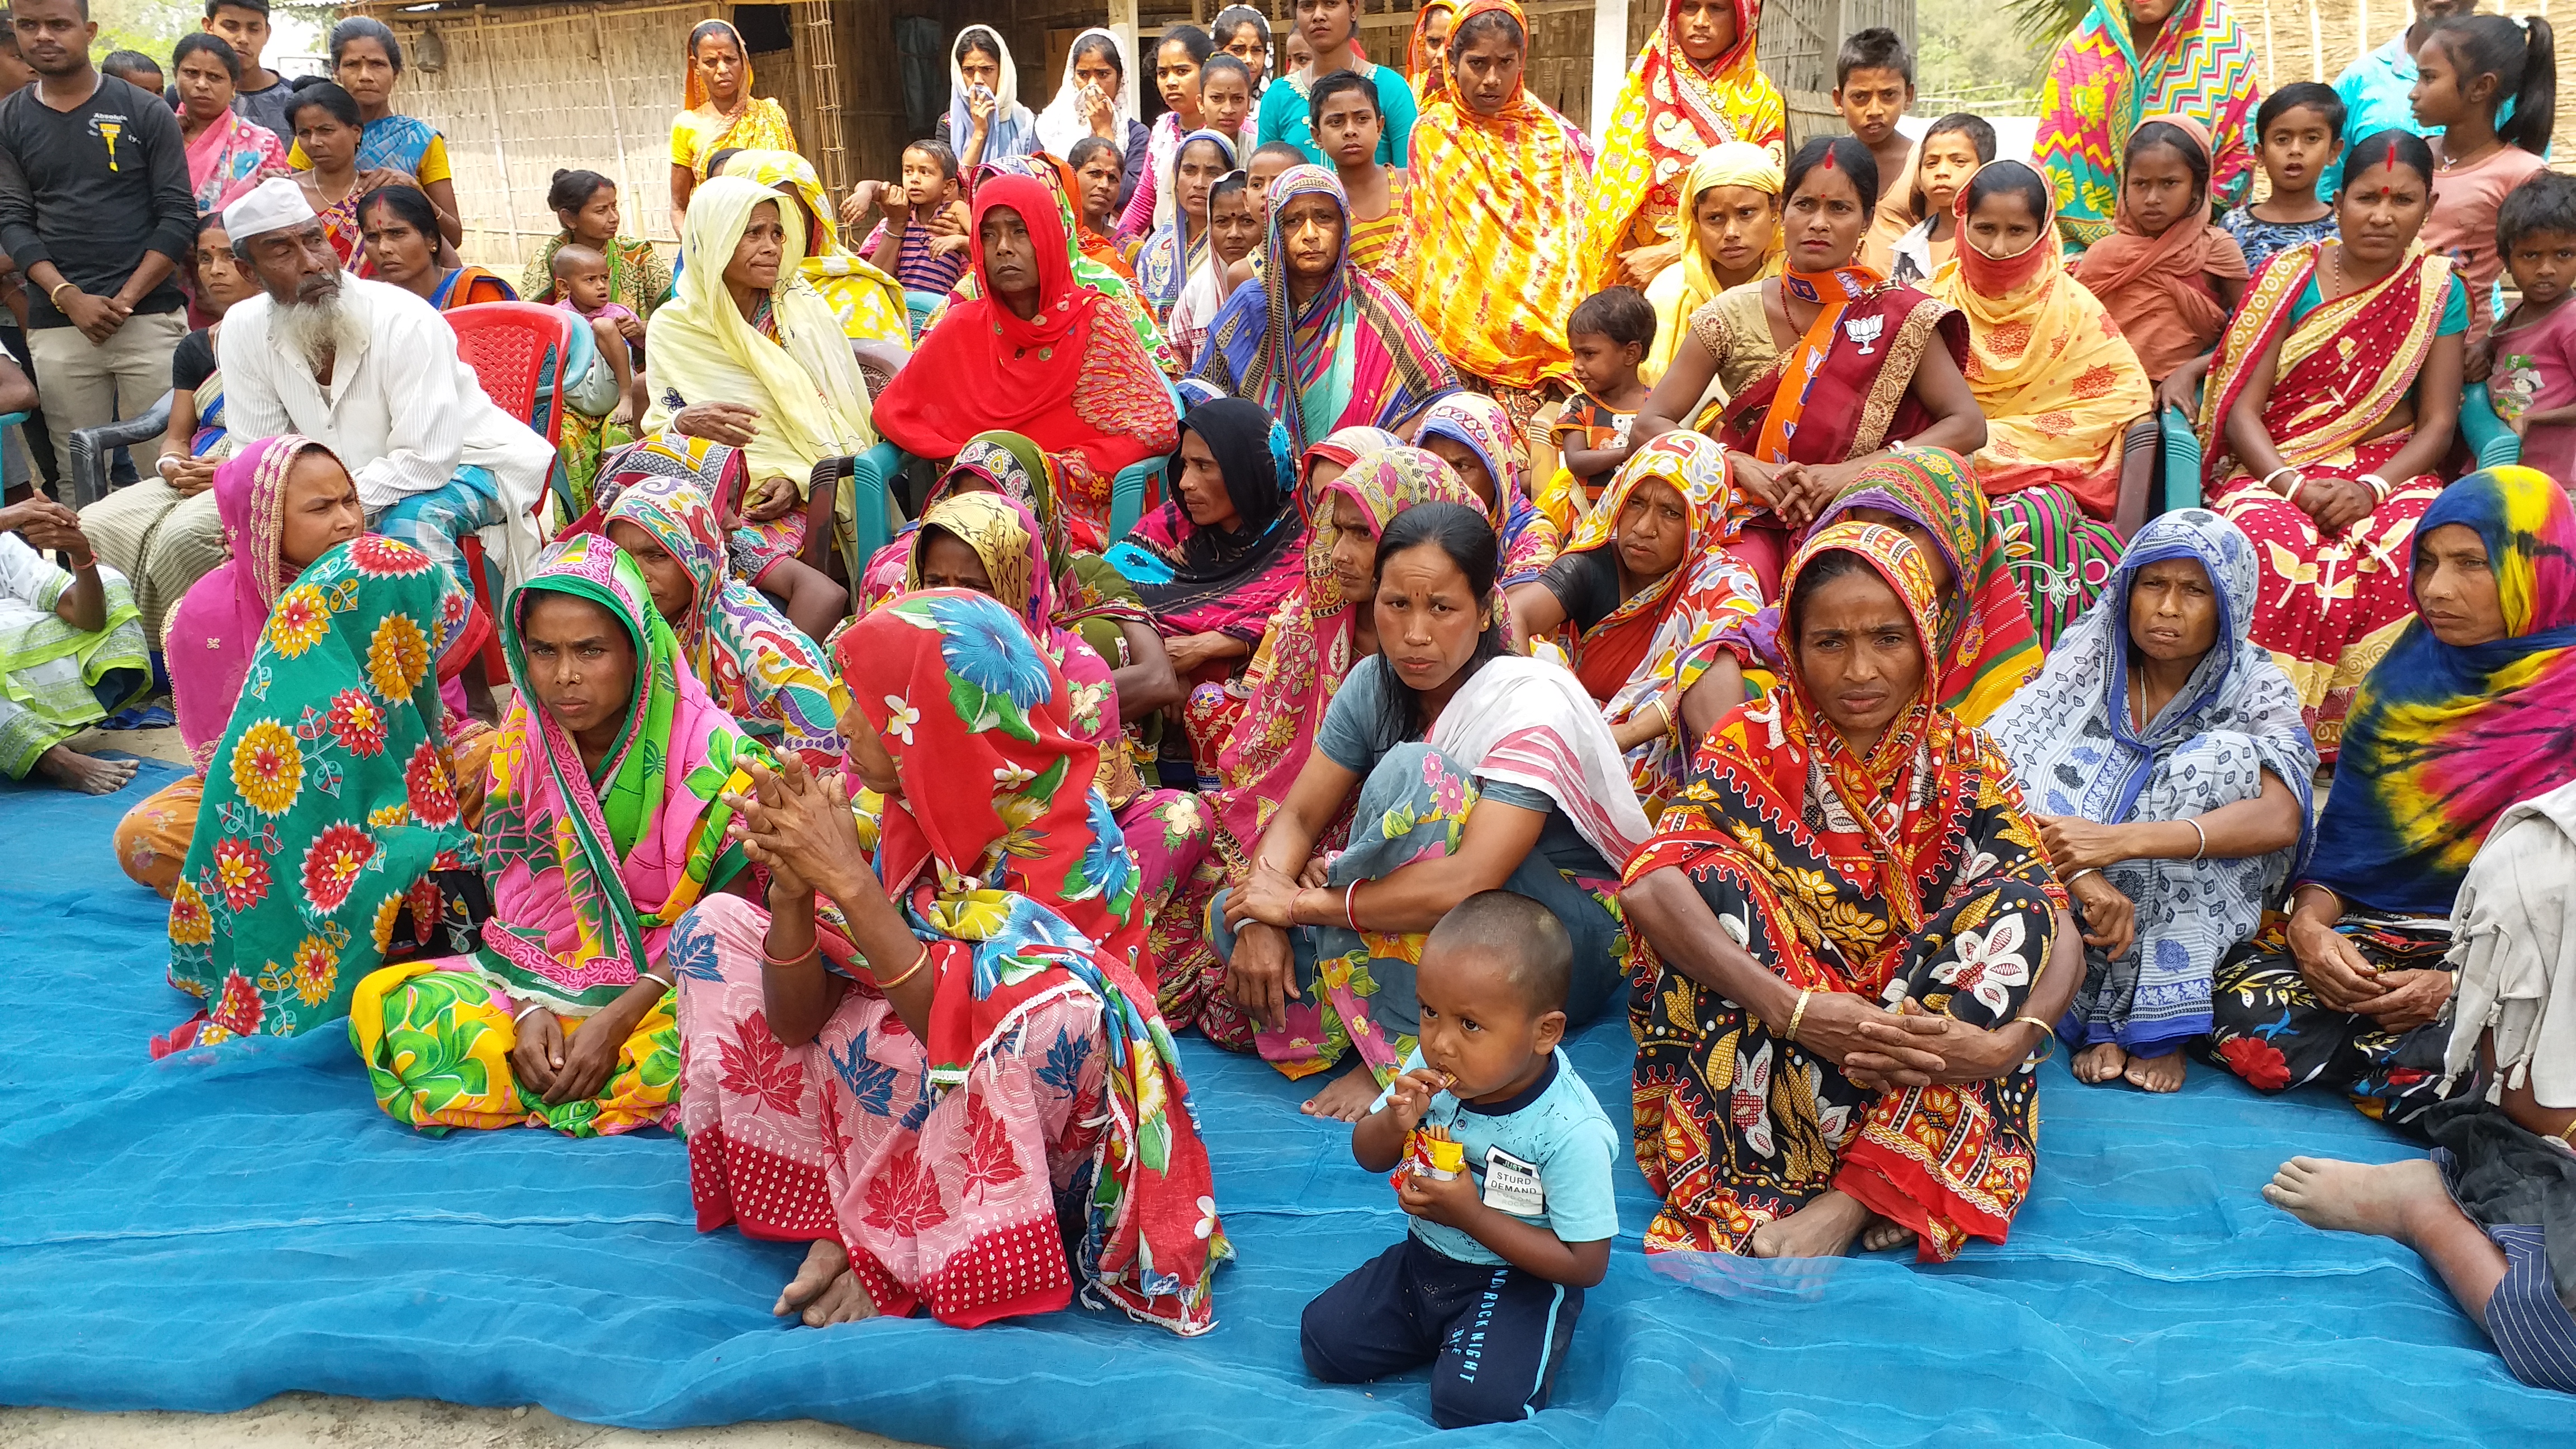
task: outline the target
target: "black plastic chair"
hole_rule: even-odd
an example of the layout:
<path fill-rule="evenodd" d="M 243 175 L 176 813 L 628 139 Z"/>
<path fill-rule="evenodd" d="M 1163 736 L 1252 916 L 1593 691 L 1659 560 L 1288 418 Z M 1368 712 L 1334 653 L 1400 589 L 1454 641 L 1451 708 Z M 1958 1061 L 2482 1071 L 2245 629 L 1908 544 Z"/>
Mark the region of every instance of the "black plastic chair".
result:
<path fill-rule="evenodd" d="M 100 500 L 110 491 L 109 476 L 112 454 L 117 450 L 158 439 L 168 431 L 173 396 L 166 392 L 150 409 L 137 417 L 72 431 L 68 441 L 72 506 L 76 511 Z"/>

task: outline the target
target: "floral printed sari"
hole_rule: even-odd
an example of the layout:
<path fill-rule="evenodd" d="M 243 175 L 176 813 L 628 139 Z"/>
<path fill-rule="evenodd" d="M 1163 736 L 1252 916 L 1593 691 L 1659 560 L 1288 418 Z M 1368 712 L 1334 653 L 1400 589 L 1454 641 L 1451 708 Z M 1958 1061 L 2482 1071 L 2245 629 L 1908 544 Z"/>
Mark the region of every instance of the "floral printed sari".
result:
<path fill-rule="evenodd" d="M 1211 1270 L 1230 1253 L 1176 1053 L 1137 961 L 1144 923 L 1134 915 L 1135 870 L 1096 781 L 1096 748 L 1069 732 L 1066 683 L 1009 610 L 983 595 L 945 589 L 910 595 L 858 619 L 835 646 L 849 688 L 893 759 L 903 789 L 886 804 L 875 869 L 923 945 L 934 982 L 927 1037 L 910 1032 L 864 971 L 851 975 L 833 1012 L 811 1043 L 781 1046 L 764 1013 L 765 910 L 733 898 L 706 901 L 675 938 L 687 1046 L 685 1115 L 699 1225 L 785 1241 L 837 1240 L 879 1312 L 901 1316 L 920 1306 L 955 1328 L 1062 1308 L 1082 1296 L 1187 1335 L 1213 1326 Z M 826 964 L 849 974 L 858 958 L 825 919 Z M 968 777 L 995 782 L 991 790 L 954 788 Z"/>
<path fill-rule="evenodd" d="M 514 626 L 504 635 L 516 697 L 494 750 L 479 844 L 493 911 L 472 954 L 389 967 L 366 978 L 351 1008 L 351 1035 L 387 1114 L 433 1135 L 455 1127 L 549 1126 L 572 1135 L 610 1134 L 671 1122 L 678 1083 L 676 1025 L 667 997 L 650 1008 L 621 1046 L 617 1069 L 594 1097 L 556 1104 L 519 1089 L 508 1058 L 519 1022 L 533 1009 L 553 1012 L 568 1034 L 650 976 L 670 980 L 664 956 L 671 925 L 706 892 L 724 887 L 745 865 L 741 848 L 725 838 L 731 813 L 718 796 L 750 787 L 742 764 L 773 757 L 740 734 L 681 661 L 678 641 L 655 609 L 640 566 L 602 536 L 578 535 L 553 544 L 509 601 Z M 549 594 L 581 599 L 603 610 L 634 644 L 634 682 L 615 743 L 596 773 L 532 688 L 524 635 L 533 605 Z"/>
<path fill-rule="evenodd" d="M 199 216 L 214 215 L 269 177 L 292 174 L 285 146 L 273 131 L 226 109 L 185 146 L 191 186 Z"/>
<path fill-rule="evenodd" d="M 1757 40 L 1761 22 L 1762 0 L 1733 0 L 1737 42 L 1704 68 L 1684 55 L 1674 19 L 1679 0 L 1667 0 L 1664 15 L 1627 73 L 1600 144 L 1585 243 L 1588 291 L 1607 286 L 1611 265 L 1626 250 L 1676 239 L 1691 230 L 1682 176 L 1706 151 L 1731 142 L 1747 143 L 1766 151 L 1774 167 L 1785 163 L 1786 115 L 1782 93 L 1758 65 Z"/>
<path fill-rule="evenodd" d="M 207 757 L 205 795 L 169 909 L 170 983 L 207 1003 L 200 1016 L 154 1044 L 155 1053 L 247 1035 L 295 1035 L 351 1014 L 353 988 L 388 955 L 405 950 L 454 951 L 469 940 L 478 848 L 458 801 L 448 723 L 432 665 L 472 618 L 470 600 L 447 573 L 404 544 L 368 534 L 327 551 L 277 596 L 234 693 L 239 702 Z M 302 439 L 265 449 L 281 480 Z"/>
<path fill-rule="evenodd" d="M 1808 696 L 1792 650 L 1781 690 L 1728 714 L 1703 742 L 1683 796 L 1626 870 L 1630 882 L 1667 867 L 1680 871 L 1745 950 L 1801 990 L 1852 993 L 1889 1008 L 1905 1000 L 1980 1027 L 1997 1027 L 2018 1015 L 2050 950 L 2063 900 L 2004 761 L 1982 735 L 1920 695 L 1891 722 L 1867 758 L 1857 758 Z M 2027 1063 L 1998 1080 L 1871 1091 L 1755 1013 L 1662 963 L 1644 941 L 1632 979 L 1631 1024 L 1640 1044 L 1634 1071 L 1636 1159 L 1663 1207 L 1644 1233 L 1646 1249 L 1748 1252 L 1754 1231 L 1838 1189 L 1917 1237 L 1922 1261 L 1948 1261 L 1971 1235 L 2003 1241 L 2035 1168 L 2036 1071 Z M 1855 553 L 1898 594 L 1924 643 L 1926 678 L 1936 678 L 1937 611 L 1928 567 L 1903 534 L 1880 525 L 1840 522 L 1812 536 L 1790 563 L 1786 591 L 1821 553 Z"/>

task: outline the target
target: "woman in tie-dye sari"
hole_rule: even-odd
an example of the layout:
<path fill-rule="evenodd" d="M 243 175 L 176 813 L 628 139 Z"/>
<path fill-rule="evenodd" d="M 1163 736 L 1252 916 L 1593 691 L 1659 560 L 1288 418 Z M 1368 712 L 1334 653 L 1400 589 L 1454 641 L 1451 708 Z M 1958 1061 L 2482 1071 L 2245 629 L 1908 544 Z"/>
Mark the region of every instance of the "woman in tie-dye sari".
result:
<path fill-rule="evenodd" d="M 2266 1092 L 2313 1083 L 2346 1091 L 2365 1114 L 2409 1121 L 2439 1098 L 2452 979 L 2452 908 L 2469 863 L 2504 810 L 2576 778 L 2576 538 L 2576 512 L 2559 483 L 2533 469 L 2503 466 L 2453 482 L 2424 514 L 2410 544 L 2414 613 L 2356 693 L 2333 786 L 2317 826 L 2315 854 L 2293 891 L 2290 911 L 2219 968 L 2213 992 L 2213 1039 L 2222 1062 Z"/>
<path fill-rule="evenodd" d="M 1786 116 L 1783 95 L 1758 64 L 1757 43 L 1762 7 L 1760 0 L 1735 0 L 1682 16 L 1681 0 L 1666 0 L 1665 13 L 1626 77 L 1601 142 L 1587 226 L 1588 291 L 1615 284 L 1643 288 L 1683 255 L 1691 224 L 1683 177 L 1706 152 L 1727 143 L 1744 142 L 1766 152 L 1775 168 L 1786 159 Z"/>
<path fill-rule="evenodd" d="M 775 758 L 739 733 L 690 672 L 637 563 L 600 535 L 579 535 L 554 544 L 511 598 L 505 642 L 517 697 L 499 733 L 478 844 L 492 911 L 473 953 L 389 966 L 363 979 L 350 1006 L 350 1035 L 386 1114 L 431 1136 L 453 1129 L 543 1125 L 574 1136 L 607 1135 L 673 1122 L 679 1082 L 678 1028 L 668 996 L 674 968 L 665 952 L 671 925 L 707 893 L 728 887 L 746 864 L 721 793 L 748 787 L 741 765 Z"/>
<path fill-rule="evenodd" d="M 2056 50 L 2043 94 L 2034 162 L 2050 175 L 2059 206 L 2056 225 L 2072 250 L 2080 250 L 2111 234 L 2128 136 L 2146 117 L 2177 113 L 2197 120 L 2213 137 L 2212 199 L 2222 209 L 2243 202 L 2255 171 L 2250 119 L 2259 99 L 2254 45 L 2224 0 L 2091 0 L 2091 10 Z"/>
<path fill-rule="evenodd" d="M 1135 870 L 1097 781 L 1097 749 L 1071 729 L 1067 682 L 1008 609 L 980 593 L 937 589 L 904 597 L 857 620 L 835 647 L 855 708 L 845 724 L 854 771 L 884 797 L 881 840 L 870 858 L 834 778 L 764 778 L 743 804 L 747 840 L 773 868 L 765 904 L 710 899 L 674 933 L 687 1054 L 684 1109 L 699 1227 L 813 1245 L 776 1311 L 815 1324 L 922 1308 L 954 1328 L 1067 1307 L 1075 1294 L 1187 1335 L 1212 1326 L 1211 1270 L 1231 1252 L 1216 1214 L 1207 1159 L 1140 955 L 1145 925 L 1134 909 Z"/>
<path fill-rule="evenodd" d="M 1261 286 L 1237 288 L 1212 321 L 1196 375 L 1232 395 L 1258 403 L 1283 422 L 1297 457 L 1338 429 L 1362 425 L 1401 430 L 1434 398 L 1459 386 L 1458 378 L 1408 304 L 1389 286 L 1349 260 L 1350 208 L 1338 178 L 1322 167 L 1299 164 L 1275 177 L 1268 193 L 1268 219 L 1257 271 Z M 1307 252 L 1293 255 L 1287 234 L 1292 224 L 1308 228 L 1339 228 L 1327 262 L 1311 268 Z"/>
<path fill-rule="evenodd" d="M 1420 446 L 1448 464 L 1478 497 L 1498 530 L 1503 561 L 1503 584 L 1508 588 L 1537 578 L 1561 553 L 1564 538 L 1556 523 L 1532 503 L 1525 442 L 1504 405 L 1482 394 L 1461 391 L 1437 399 L 1424 411 L 1416 435 Z"/>
<path fill-rule="evenodd" d="M 2037 1121 L 2035 1056 L 2080 973 L 2054 962 L 2066 906 L 2006 764 L 1988 740 L 1934 702 L 1936 602 L 1923 556 L 1895 529 L 1843 521 L 1811 536 L 1788 568 L 1783 688 L 1728 715 L 1699 747 L 1683 796 L 1628 866 L 1622 899 L 1641 944 L 1631 981 L 1636 1159 L 1662 1207 L 1643 1235 L 1648 1253 L 1685 1249 L 1763 1256 L 1836 1256 L 1858 1235 L 1873 1249 L 1915 1240 L 1921 1262 L 1950 1260 L 1972 1235 L 2001 1243 L 2032 1182 Z M 1897 1012 L 1943 1017 L 1944 1082 L 1882 1089 L 1865 1058 L 1906 1031 L 1891 1024 Z M 1867 650 L 1882 688 L 1873 699 L 1842 642 L 1859 633 L 1906 635 L 1907 652 Z"/>

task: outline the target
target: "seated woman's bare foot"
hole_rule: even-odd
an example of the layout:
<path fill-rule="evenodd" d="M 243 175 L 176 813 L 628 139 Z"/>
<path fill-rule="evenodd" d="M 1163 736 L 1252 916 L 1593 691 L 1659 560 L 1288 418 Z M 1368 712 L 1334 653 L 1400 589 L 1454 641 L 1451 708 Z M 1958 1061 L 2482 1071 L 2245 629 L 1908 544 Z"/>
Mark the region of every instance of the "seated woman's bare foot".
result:
<path fill-rule="evenodd" d="M 1365 1115 L 1381 1090 L 1373 1075 L 1365 1063 L 1359 1063 L 1302 1104 L 1301 1111 L 1307 1115 L 1354 1123 Z"/>
<path fill-rule="evenodd" d="M 1869 1210 L 1851 1196 L 1835 1190 L 1822 1194 L 1800 1210 L 1756 1228 L 1751 1240 L 1752 1256 L 1763 1258 L 1815 1258 L 1843 1256 L 1870 1217 Z"/>
<path fill-rule="evenodd" d="M 2127 1064 L 2126 1052 L 2115 1042 L 2103 1042 L 2091 1046 L 2076 1054 L 2070 1063 L 2070 1071 L 2081 1083 L 2102 1084 L 2119 1078 Z"/>
<path fill-rule="evenodd" d="M 2297 1156 L 2282 1165 L 2262 1191 L 2265 1198 L 2311 1226 L 2326 1230 L 2375 1234 L 2411 1244 L 2417 1213 L 2447 1209 L 2456 1212 L 2437 1168 L 2429 1158 L 2415 1158 L 2383 1166 Z"/>
<path fill-rule="evenodd" d="M 819 1327 L 840 1323 L 857 1322 L 875 1316 L 877 1311 L 872 1299 L 853 1272 L 844 1271 L 803 1311 L 802 1321 L 806 1326 Z"/>
<path fill-rule="evenodd" d="M 92 757 L 73 750 L 66 744 L 57 744 L 44 752 L 36 761 L 36 771 L 53 784 L 85 794 L 100 795 L 115 793 L 135 778 L 139 767 L 135 760 Z"/>
<path fill-rule="evenodd" d="M 1916 1232 L 1882 1216 L 1873 1214 L 1860 1237 L 1861 1247 L 1866 1251 L 1875 1252 L 1915 1244 L 1917 1240 Z"/>
<path fill-rule="evenodd" d="M 2129 1058 L 2123 1075 L 2128 1082 L 2144 1091 L 2152 1093 L 2172 1093 L 2178 1091 L 2185 1078 L 2185 1062 L 2181 1050 L 2177 1049 L 2160 1056 Z"/>
<path fill-rule="evenodd" d="M 773 1309 L 774 1316 L 783 1317 L 795 1316 L 819 1299 L 834 1282 L 848 1272 L 847 1250 L 837 1241 L 825 1239 L 812 1242 L 807 1257 L 790 1283 L 785 1287 Z"/>

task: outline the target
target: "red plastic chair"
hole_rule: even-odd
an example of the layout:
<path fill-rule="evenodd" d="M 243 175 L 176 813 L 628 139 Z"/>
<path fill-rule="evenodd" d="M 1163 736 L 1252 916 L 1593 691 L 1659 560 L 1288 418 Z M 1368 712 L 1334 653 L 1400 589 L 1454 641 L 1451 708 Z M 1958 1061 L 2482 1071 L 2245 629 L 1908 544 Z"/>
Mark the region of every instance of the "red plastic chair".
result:
<path fill-rule="evenodd" d="M 442 314 L 457 336 L 459 355 L 473 370 L 492 403 L 542 434 L 551 447 L 561 445 L 561 370 L 571 348 L 572 313 L 520 301 L 465 305 Z M 487 680 L 507 679 L 506 657 L 501 641 L 499 588 L 477 535 L 469 534 L 459 542 L 477 602 L 496 626 L 482 653 Z M 540 419 L 540 388 L 549 355 L 555 360 L 556 392 Z"/>

